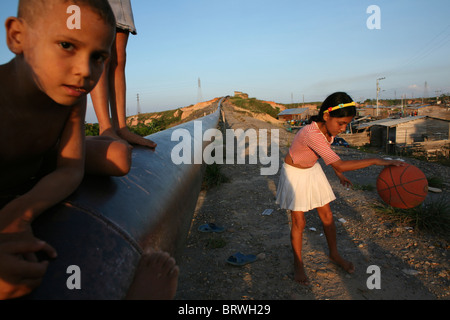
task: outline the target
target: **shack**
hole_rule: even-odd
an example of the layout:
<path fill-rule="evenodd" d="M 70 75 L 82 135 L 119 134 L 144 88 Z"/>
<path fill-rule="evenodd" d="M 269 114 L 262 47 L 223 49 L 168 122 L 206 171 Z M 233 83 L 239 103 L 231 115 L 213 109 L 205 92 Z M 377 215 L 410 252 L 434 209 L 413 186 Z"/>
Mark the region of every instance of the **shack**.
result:
<path fill-rule="evenodd" d="M 296 108 L 292 109 L 287 109 L 278 114 L 278 119 L 283 121 L 300 120 L 307 120 L 310 116 L 309 112 L 309 108 Z"/>
<path fill-rule="evenodd" d="M 427 116 L 416 116 L 397 119 L 384 119 L 362 124 L 357 127 L 358 131 L 367 130 L 370 132 L 370 143 L 372 146 L 386 148 L 387 152 L 394 150 L 395 146 L 401 145 L 406 146 L 417 142 L 436 141 L 449 139 L 450 124 L 449 120 L 440 119 Z"/>

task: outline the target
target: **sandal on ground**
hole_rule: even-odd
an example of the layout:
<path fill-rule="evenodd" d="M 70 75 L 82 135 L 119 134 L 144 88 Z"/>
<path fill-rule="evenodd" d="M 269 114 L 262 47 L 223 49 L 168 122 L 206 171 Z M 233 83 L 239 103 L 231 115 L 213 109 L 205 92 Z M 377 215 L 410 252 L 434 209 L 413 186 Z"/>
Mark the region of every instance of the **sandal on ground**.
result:
<path fill-rule="evenodd" d="M 219 233 L 224 231 L 225 229 L 224 227 L 218 226 L 213 223 L 210 223 L 206 224 L 199 226 L 198 231 L 208 233 L 215 232 Z"/>
<path fill-rule="evenodd" d="M 253 262 L 256 261 L 257 257 L 254 255 L 245 255 L 239 252 L 238 252 L 231 256 L 227 259 L 227 263 L 237 266 L 242 266 Z"/>

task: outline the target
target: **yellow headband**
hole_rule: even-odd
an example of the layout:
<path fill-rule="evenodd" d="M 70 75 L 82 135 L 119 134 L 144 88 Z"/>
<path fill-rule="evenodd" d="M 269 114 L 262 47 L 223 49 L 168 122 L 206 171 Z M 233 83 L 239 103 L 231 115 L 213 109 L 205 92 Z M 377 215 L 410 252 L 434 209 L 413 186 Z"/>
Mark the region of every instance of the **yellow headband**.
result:
<path fill-rule="evenodd" d="M 352 103 L 342 104 L 341 104 L 335 107 L 331 107 L 324 111 L 324 114 L 327 113 L 343 108 L 352 106 L 356 106 L 356 103 L 354 102 L 350 102 Z"/>

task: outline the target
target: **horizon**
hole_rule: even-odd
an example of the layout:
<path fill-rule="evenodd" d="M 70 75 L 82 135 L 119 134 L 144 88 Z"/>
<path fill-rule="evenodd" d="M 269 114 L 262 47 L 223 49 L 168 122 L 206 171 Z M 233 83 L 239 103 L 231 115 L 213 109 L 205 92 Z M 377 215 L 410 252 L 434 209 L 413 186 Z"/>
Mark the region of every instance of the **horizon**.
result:
<path fill-rule="evenodd" d="M 344 0 L 338 1 L 323 0 L 311 3 L 304 3 L 293 0 L 254 0 L 219 2 L 203 0 L 181 1 L 154 1 L 136 0 L 132 3 L 138 35 L 130 35 L 127 51 L 127 116 L 137 114 L 137 95 L 139 95 L 141 114 L 181 108 L 197 103 L 200 96 L 206 101 L 223 96 L 232 95 L 234 91 L 242 91 L 257 99 L 285 104 L 323 101 L 331 92 L 346 91 L 356 102 L 376 98 L 376 80 L 380 78 L 380 100 L 402 98 L 433 97 L 450 92 L 450 25 L 447 18 L 450 7 L 449 0 L 389 1 Z M 4 22 L 8 16 L 16 15 L 18 0 L 0 2 L 0 17 Z M 4 31 L 0 37 L 0 64 L 6 63 L 14 57 L 5 45 Z M 96 119 L 89 96 L 87 122 L 95 123 Z M 377 5 L 381 12 L 368 11 L 371 5 Z M 374 22 L 373 29 L 368 28 Z"/>
<path fill-rule="evenodd" d="M 255 99 L 260 102 L 273 103 L 286 107 L 285 111 L 286 110 L 293 109 L 300 109 L 306 107 L 314 105 L 318 107 L 323 101 L 309 101 L 293 103 L 279 103 L 275 101 L 261 100 L 256 97 L 249 97 L 245 99 Z M 417 97 L 415 98 L 406 98 L 404 102 L 404 107 L 417 107 L 418 104 L 421 107 L 433 105 L 438 105 L 431 102 L 426 102 L 422 100 L 428 99 L 428 100 L 436 98 L 432 97 L 427 98 L 421 97 Z M 158 111 L 143 112 L 140 114 L 135 114 L 127 115 L 127 119 L 132 118 L 138 117 L 140 115 L 144 116 L 162 113 L 166 111 L 173 111 L 180 110 L 186 108 L 194 107 L 198 104 L 192 104 L 187 106 L 175 107 L 177 108 Z M 401 106 L 401 99 L 379 99 L 379 108 L 391 108 Z M 357 108 L 365 108 L 376 107 L 376 99 L 367 99 L 366 101 L 360 102 L 356 101 L 357 105 Z M 216 101 L 221 98 L 226 98 L 224 97 L 217 97 L 207 101 L 203 101 L 203 103 L 212 102 Z M 395 101 L 398 103 L 394 105 L 383 105 L 383 102 L 394 102 Z M 91 125 L 98 124 L 97 122 L 86 122 Z M 199 107 L 199 109 L 206 108 L 211 105 L 206 105 L 208 106 Z M 421 100 L 424 102 L 417 102 L 417 100 Z M 236 96 L 228 96 L 232 98 Z M 444 96 L 449 96 L 449 93 Z M 374 102 L 374 105 L 369 103 Z M 408 101 L 412 101 L 409 104 Z M 274 106 L 271 107 L 275 108 Z"/>

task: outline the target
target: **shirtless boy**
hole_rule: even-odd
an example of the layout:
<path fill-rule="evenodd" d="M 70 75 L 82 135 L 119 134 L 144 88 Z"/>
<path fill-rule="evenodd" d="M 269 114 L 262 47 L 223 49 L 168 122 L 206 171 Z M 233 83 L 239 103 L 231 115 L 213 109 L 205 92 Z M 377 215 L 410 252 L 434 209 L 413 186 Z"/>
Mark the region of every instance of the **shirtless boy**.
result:
<path fill-rule="evenodd" d="M 0 299 L 16 298 L 28 294 L 39 284 L 46 270 L 48 262 L 38 262 L 34 254 L 39 251 L 44 251 L 52 258 L 57 257 L 54 248 L 34 237 L 31 228 L 31 222 L 42 213 L 74 192 L 81 182 L 85 173 L 118 176 L 127 175 L 131 165 L 131 149 L 127 144 L 105 138 L 85 139 L 84 129 L 87 95 L 96 85 L 104 69 L 104 62 L 110 55 L 116 27 L 114 15 L 107 0 L 20 0 L 18 17 L 8 18 L 5 24 L 7 33 L 7 45 L 15 55 L 15 59 L 0 67 Z M 151 271 L 157 261 L 158 273 L 170 275 L 171 284 L 178 274 L 178 270 L 169 256 L 165 255 L 158 259 L 147 259 L 137 270 Z M 81 14 L 81 28 L 68 28 L 68 7 L 72 5 L 79 6 Z M 170 272 L 161 272 L 161 259 L 169 262 Z M 141 291 L 140 298 L 148 298 L 150 293 Z"/>

